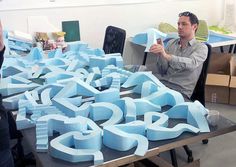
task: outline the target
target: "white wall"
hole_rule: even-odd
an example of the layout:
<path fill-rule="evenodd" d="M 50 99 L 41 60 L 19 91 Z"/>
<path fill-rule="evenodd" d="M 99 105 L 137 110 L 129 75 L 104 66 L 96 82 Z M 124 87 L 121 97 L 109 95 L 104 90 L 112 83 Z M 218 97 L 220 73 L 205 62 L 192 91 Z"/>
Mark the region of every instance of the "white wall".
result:
<path fill-rule="evenodd" d="M 194 13 L 201 19 L 207 20 L 209 25 L 216 24 L 222 19 L 223 7 L 223 0 L 156 0 L 156 2 L 144 4 L 131 4 L 117 5 L 95 6 L 72 7 L 62 8 L 39 9 L 25 10 L 0 11 L 0 18 L 2 21 L 4 28 L 11 30 L 19 30 L 27 33 L 27 20 L 28 16 L 47 16 L 52 24 L 60 28 L 62 20 L 80 20 L 80 25 L 81 37 L 83 41 L 88 42 L 93 47 L 102 47 L 105 29 L 109 24 L 123 28 L 127 31 L 127 37 L 131 36 L 148 28 L 156 26 L 160 22 L 168 22 L 176 26 L 178 12 L 189 10 Z"/>

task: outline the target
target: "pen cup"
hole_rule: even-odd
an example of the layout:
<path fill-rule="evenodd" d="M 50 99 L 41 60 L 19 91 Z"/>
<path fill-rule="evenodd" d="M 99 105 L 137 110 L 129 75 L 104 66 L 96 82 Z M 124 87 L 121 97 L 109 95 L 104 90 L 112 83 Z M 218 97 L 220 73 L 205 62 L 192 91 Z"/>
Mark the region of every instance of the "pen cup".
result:
<path fill-rule="evenodd" d="M 208 123 L 212 126 L 216 126 L 218 121 L 219 121 L 219 111 L 215 110 L 209 110 L 207 117 Z"/>

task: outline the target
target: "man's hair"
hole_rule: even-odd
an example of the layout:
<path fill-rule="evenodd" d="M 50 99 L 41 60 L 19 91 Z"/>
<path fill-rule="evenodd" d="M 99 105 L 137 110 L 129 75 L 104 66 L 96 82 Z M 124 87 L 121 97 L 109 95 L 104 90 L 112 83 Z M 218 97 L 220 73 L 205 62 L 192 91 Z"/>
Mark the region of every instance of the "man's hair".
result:
<path fill-rule="evenodd" d="M 179 17 L 184 16 L 190 17 L 189 18 L 192 25 L 195 24 L 199 25 L 199 21 L 196 15 L 188 11 L 184 11 L 186 12 L 179 13 Z"/>

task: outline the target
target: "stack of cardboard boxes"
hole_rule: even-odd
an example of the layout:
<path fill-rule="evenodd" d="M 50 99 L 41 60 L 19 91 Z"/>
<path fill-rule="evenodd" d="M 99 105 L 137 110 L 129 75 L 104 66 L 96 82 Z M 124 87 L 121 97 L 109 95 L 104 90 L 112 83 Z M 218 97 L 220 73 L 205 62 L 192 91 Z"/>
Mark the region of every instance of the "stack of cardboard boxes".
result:
<path fill-rule="evenodd" d="M 234 55 L 233 54 L 219 53 L 212 53 L 208 69 L 208 73 L 206 82 L 205 93 L 205 99 L 207 102 L 218 103 L 231 104 L 236 105 L 236 59 Z"/>

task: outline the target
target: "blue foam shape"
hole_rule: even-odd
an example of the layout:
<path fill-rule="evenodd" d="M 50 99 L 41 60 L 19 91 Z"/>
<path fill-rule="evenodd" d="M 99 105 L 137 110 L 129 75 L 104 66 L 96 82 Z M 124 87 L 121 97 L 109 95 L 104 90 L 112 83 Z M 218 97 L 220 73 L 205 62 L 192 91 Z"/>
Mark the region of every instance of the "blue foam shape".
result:
<path fill-rule="evenodd" d="M 146 44 L 150 41 L 147 40 L 151 40 L 148 38 L 148 34 L 153 35 L 153 38 L 159 39 L 159 38 L 163 40 L 166 38 L 167 34 L 163 33 L 158 30 L 153 28 L 150 28 L 148 29 L 143 32 L 137 34 L 132 38 L 132 42 L 138 44 Z"/>
<path fill-rule="evenodd" d="M 96 49 L 92 48 L 87 48 L 85 49 L 84 49 L 80 52 L 83 52 L 89 55 L 104 56 L 105 54 L 104 50 L 103 50 L 99 48 L 94 48 Z"/>
<path fill-rule="evenodd" d="M 89 130 L 93 130 L 99 132 L 101 135 L 102 131 L 93 121 L 89 119 L 84 117 L 78 116 L 74 118 L 69 118 L 65 116 L 56 114 L 49 114 L 38 118 L 36 125 L 36 145 L 37 151 L 41 151 L 43 152 L 47 150 L 48 146 L 48 136 L 52 136 L 54 130 L 62 134 L 69 132 L 74 130 L 83 132 Z"/>
<path fill-rule="evenodd" d="M 134 155 L 144 156 L 148 149 L 148 141 L 146 137 L 144 136 L 145 132 L 145 123 L 142 121 L 134 121 L 129 123 L 109 126 L 104 127 L 103 138 L 103 144 L 112 149 L 114 149 L 120 151 L 125 151 L 129 150 L 134 147 L 137 146 Z"/>
<path fill-rule="evenodd" d="M 88 116 L 89 112 L 88 106 L 87 105 L 81 106 L 82 107 L 84 108 L 76 107 L 81 105 L 82 101 L 82 97 L 80 96 L 74 99 L 68 98 L 54 98 L 53 101 L 53 105 L 55 106 L 68 116 L 70 117 L 74 117 L 78 115 L 87 116 Z M 75 104 L 75 101 L 73 104 L 72 100 L 77 100 Z M 87 106 L 86 108 L 83 107 Z"/>
<path fill-rule="evenodd" d="M 73 131 L 62 135 L 54 139 L 50 142 L 50 153 L 53 157 L 61 159 L 66 161 L 73 162 L 81 162 L 94 160 L 94 165 L 98 165 L 102 163 L 103 163 L 103 156 L 102 152 L 96 149 L 92 149 L 88 148 L 80 149 L 76 147 L 77 145 L 75 144 L 75 148 L 71 148 L 71 145 L 73 145 L 73 143 L 77 143 L 78 141 L 78 139 L 83 138 L 80 136 L 84 136 L 82 134 L 78 132 Z M 89 143 L 90 145 L 96 142 L 96 144 L 101 137 L 102 136 L 96 137 L 98 136 L 89 136 L 87 137 L 91 137 L 89 141 L 91 141 Z M 98 133 L 94 133 L 93 135 L 95 134 L 96 135 Z"/>
<path fill-rule="evenodd" d="M 136 106 L 133 99 L 129 97 L 125 97 L 115 102 L 116 105 L 120 107 L 123 112 L 124 112 L 125 122 L 126 123 L 134 121 L 136 121 L 136 115 L 137 117 L 136 110 Z"/>
<path fill-rule="evenodd" d="M 51 94 L 52 88 L 48 88 L 44 90 L 41 94 L 41 100 L 42 104 L 48 105 L 52 105 L 51 96 L 52 98 Z"/>
<path fill-rule="evenodd" d="M 182 103 L 184 102 L 184 98 L 183 98 L 182 94 L 174 90 L 167 88 L 161 88 L 159 91 L 152 94 L 148 96 L 143 98 L 144 99 L 145 99 L 157 105 L 163 106 L 167 105 L 174 106 L 177 104 Z"/>
<path fill-rule="evenodd" d="M 84 42 L 80 41 L 75 41 L 73 42 L 67 42 L 67 46 L 66 50 L 69 51 L 78 51 L 86 49 L 88 46 L 88 44 Z"/>
<path fill-rule="evenodd" d="M 166 37 L 168 35 L 164 33 L 159 31 L 160 30 L 158 30 L 154 28 L 151 28 L 147 30 L 147 40 L 145 52 L 149 52 L 149 48 L 150 49 L 152 45 L 157 43 L 157 39 L 162 39 L 163 41 Z"/>
<path fill-rule="evenodd" d="M 2 103 L 3 105 L 6 109 L 15 110 L 18 108 L 18 101 L 21 99 L 25 99 L 25 97 L 23 93 L 19 94 L 5 98 L 3 99 Z"/>
<path fill-rule="evenodd" d="M 79 68 L 74 72 L 77 73 L 81 74 L 85 77 L 83 78 L 87 78 L 87 77 L 89 73 L 86 69 L 82 68 Z"/>
<path fill-rule="evenodd" d="M 28 128 L 34 127 L 35 125 L 30 119 L 26 118 L 26 109 L 24 108 L 20 109 L 19 108 L 16 118 L 16 125 L 18 130 L 20 130 Z"/>
<path fill-rule="evenodd" d="M 100 78 L 101 75 L 96 73 L 89 73 L 85 81 L 87 84 L 92 85 L 92 82 L 97 79 Z"/>
<path fill-rule="evenodd" d="M 31 90 L 39 86 L 40 85 L 32 82 L 28 84 L 17 84 L 7 83 L 9 84 L 1 82 L 0 85 L 0 92 L 3 96 L 7 96 L 12 95 L 18 93 L 25 92 L 23 91 Z"/>
<path fill-rule="evenodd" d="M 13 76 L 9 78 L 11 78 L 11 83 L 16 84 L 29 84 L 33 82 L 25 78 L 18 76 Z"/>
<path fill-rule="evenodd" d="M 147 127 L 149 127 L 149 125 L 155 126 L 159 126 L 166 127 L 168 126 L 168 121 L 169 117 L 166 114 L 162 113 L 154 112 L 150 111 L 150 112 L 145 113 L 144 118 L 144 122 L 145 122 Z"/>
<path fill-rule="evenodd" d="M 111 88 L 100 92 L 96 94 L 95 94 L 94 98 L 95 96 L 95 102 L 113 102 L 120 99 L 120 93 L 118 89 Z"/>
<path fill-rule="evenodd" d="M 105 67 L 109 65 L 113 65 L 121 68 L 123 67 L 123 60 L 120 54 L 121 53 L 113 53 L 115 54 L 110 54 L 108 55 L 110 56 L 106 55 L 102 57 L 95 56 L 91 56 L 89 59 L 89 67 L 91 68 L 95 67 L 99 67 L 100 70 L 104 69 Z"/>
<path fill-rule="evenodd" d="M 35 106 L 39 105 L 38 104 L 29 91 L 25 91 L 24 94 L 26 98 L 31 104 L 31 105 Z"/>
<path fill-rule="evenodd" d="M 54 57 L 60 58 L 64 57 L 63 52 L 62 54 L 62 49 L 60 48 L 55 49 L 52 53 L 52 51 L 48 53 L 48 58 L 56 58 Z"/>
<path fill-rule="evenodd" d="M 88 84 L 78 79 L 79 80 L 73 81 L 72 81 L 65 86 L 59 93 L 58 91 L 58 94 L 53 97 L 57 98 L 64 97 L 69 97 L 77 95 L 88 96 L 95 96 L 95 94 L 99 93 L 99 91 Z"/>
<path fill-rule="evenodd" d="M 45 66 L 51 66 L 49 65 L 54 66 L 59 66 L 68 65 L 69 63 L 69 61 L 65 59 L 61 58 L 52 58 L 50 59 L 46 59 L 47 61 L 42 62 L 45 63 Z"/>
<path fill-rule="evenodd" d="M 64 72 L 64 70 L 58 67 L 54 66 L 42 66 L 33 74 L 33 78 L 37 78 L 41 75 L 44 75 L 50 72 Z"/>
<path fill-rule="evenodd" d="M 143 115 L 147 112 L 152 111 L 161 111 L 161 107 L 160 105 L 156 105 L 152 103 L 145 99 L 134 99 L 134 102 L 136 106 L 136 114 L 139 115 Z"/>
<path fill-rule="evenodd" d="M 30 52 L 27 56 L 24 57 L 24 59 L 26 59 L 31 62 L 37 62 L 42 60 L 43 58 L 43 52 L 41 48 L 35 47 L 36 48 L 32 48 Z"/>
<path fill-rule="evenodd" d="M 175 118 L 179 119 L 179 118 L 183 119 L 187 119 L 187 123 L 200 129 L 200 132 L 210 132 L 209 126 L 206 119 L 204 115 L 205 111 L 200 111 L 205 109 L 200 102 L 196 101 L 194 102 L 186 102 L 179 104 L 178 104 L 170 109 L 164 114 L 168 115 L 171 118 Z"/>
<path fill-rule="evenodd" d="M 63 72 L 52 72 L 48 73 L 42 77 L 45 78 L 45 82 L 48 84 L 57 83 L 65 84 L 69 82 L 78 78 L 83 79 L 83 75 L 79 73 L 65 71 Z"/>
<path fill-rule="evenodd" d="M 40 94 L 46 89 L 51 88 L 51 91 L 50 96 L 51 94 L 50 98 L 51 98 L 57 94 L 63 87 L 64 89 L 64 85 L 63 85 L 56 83 L 52 83 L 54 84 L 50 84 L 42 85 L 38 87 L 31 91 L 37 92 L 35 93 Z"/>
<path fill-rule="evenodd" d="M 164 85 L 150 72 L 135 72 L 137 73 L 133 73 L 122 86 L 124 88 L 126 88 L 134 86 L 141 84 L 146 81 L 151 81 L 157 85 L 159 87 L 165 87 L 165 85 Z"/>
<path fill-rule="evenodd" d="M 158 91 L 158 86 L 152 82 L 151 81 L 147 81 L 143 83 L 141 93 L 141 98 L 144 97 L 145 97 L 153 93 Z"/>
<path fill-rule="evenodd" d="M 101 102 L 97 103 L 91 104 L 90 118 L 95 121 L 102 120 L 107 120 L 107 121 L 99 125 L 104 127 L 106 126 L 115 124 L 120 123 L 123 119 L 123 113 L 121 109 L 116 105 L 111 103 L 105 102 Z"/>
<path fill-rule="evenodd" d="M 163 127 L 162 126 L 150 125 L 147 127 L 146 135 L 149 141 L 150 140 L 152 141 L 163 140 L 175 138 L 182 134 L 184 132 L 189 131 L 187 132 L 198 133 L 199 131 L 199 129 L 193 126 L 188 124 L 180 123 L 181 124 L 177 124 L 175 127 L 171 128 Z"/>
<path fill-rule="evenodd" d="M 26 69 L 22 67 L 17 65 L 13 66 L 11 66 L 13 65 L 2 68 L 2 75 L 3 77 L 12 76 L 19 73 L 27 71 L 26 70 Z"/>

